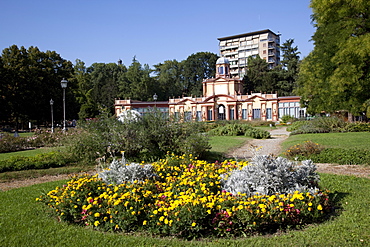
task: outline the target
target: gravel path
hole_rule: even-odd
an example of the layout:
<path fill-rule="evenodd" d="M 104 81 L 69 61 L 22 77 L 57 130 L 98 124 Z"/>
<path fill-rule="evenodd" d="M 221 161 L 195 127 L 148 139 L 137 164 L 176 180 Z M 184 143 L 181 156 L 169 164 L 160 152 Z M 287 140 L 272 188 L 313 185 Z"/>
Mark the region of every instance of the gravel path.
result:
<path fill-rule="evenodd" d="M 271 154 L 276 156 L 281 153 L 281 148 L 280 144 L 289 136 L 289 132 L 286 131 L 286 127 L 281 127 L 283 128 L 274 129 L 270 131 L 271 137 L 270 139 L 254 139 L 249 142 L 243 146 L 239 148 L 232 151 L 228 156 L 232 158 L 241 159 L 249 159 L 256 155 L 267 155 Z"/>

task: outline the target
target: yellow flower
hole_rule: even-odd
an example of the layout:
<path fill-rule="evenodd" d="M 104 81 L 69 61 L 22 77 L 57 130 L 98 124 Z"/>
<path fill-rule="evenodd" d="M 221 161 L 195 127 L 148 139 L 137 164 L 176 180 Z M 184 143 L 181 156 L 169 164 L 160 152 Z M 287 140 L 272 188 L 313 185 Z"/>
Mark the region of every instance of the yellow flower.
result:
<path fill-rule="evenodd" d="M 96 227 L 101 223 L 99 221 L 95 221 L 94 223 L 94 227 L 95 225 Z"/>
<path fill-rule="evenodd" d="M 196 224 L 194 221 L 191 226 L 193 227 L 197 225 Z"/>
<path fill-rule="evenodd" d="M 147 221 L 145 219 L 143 222 L 143 225 L 147 225 Z"/>
<path fill-rule="evenodd" d="M 100 212 L 99 214 L 98 212 L 94 214 L 94 217 L 100 217 Z"/>
<path fill-rule="evenodd" d="M 320 203 L 317 207 L 317 209 L 321 211 L 323 209 Z"/>

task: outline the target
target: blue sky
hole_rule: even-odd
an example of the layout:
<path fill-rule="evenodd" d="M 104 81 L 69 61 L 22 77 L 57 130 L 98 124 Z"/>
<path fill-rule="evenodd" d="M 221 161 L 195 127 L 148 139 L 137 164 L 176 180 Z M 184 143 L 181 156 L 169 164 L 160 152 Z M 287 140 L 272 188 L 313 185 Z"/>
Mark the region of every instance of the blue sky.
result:
<path fill-rule="evenodd" d="M 88 66 L 95 62 L 110 63 L 121 59 L 126 66 L 130 65 L 134 56 L 140 63 L 152 66 L 161 62 L 174 59 L 182 61 L 195 52 L 208 51 L 218 54 L 218 38 L 266 29 L 281 33 L 281 42 L 293 38 L 298 49 L 301 53 L 301 57 L 307 56 L 313 48 L 313 44 L 310 40 L 315 31 L 310 18 L 312 12 L 309 6 L 310 0 L 223 0 L 103 0 L 65 0 L 61 1 L 47 0 L 0 0 L 1 13 L 0 18 L 0 51 L 14 44 L 20 47 L 37 46 L 41 51 L 52 50 L 74 63 L 76 59 L 81 59 Z"/>

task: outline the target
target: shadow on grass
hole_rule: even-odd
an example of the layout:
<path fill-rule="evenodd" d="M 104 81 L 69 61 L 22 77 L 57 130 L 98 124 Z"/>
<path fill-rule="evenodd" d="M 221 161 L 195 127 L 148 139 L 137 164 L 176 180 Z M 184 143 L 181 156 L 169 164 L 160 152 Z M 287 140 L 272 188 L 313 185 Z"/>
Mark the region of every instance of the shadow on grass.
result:
<path fill-rule="evenodd" d="M 213 151 L 209 151 L 205 153 L 204 157 L 201 157 L 206 161 L 212 163 L 214 163 L 216 161 L 223 161 L 227 159 L 228 159 L 225 155 L 224 153 L 220 152 Z"/>

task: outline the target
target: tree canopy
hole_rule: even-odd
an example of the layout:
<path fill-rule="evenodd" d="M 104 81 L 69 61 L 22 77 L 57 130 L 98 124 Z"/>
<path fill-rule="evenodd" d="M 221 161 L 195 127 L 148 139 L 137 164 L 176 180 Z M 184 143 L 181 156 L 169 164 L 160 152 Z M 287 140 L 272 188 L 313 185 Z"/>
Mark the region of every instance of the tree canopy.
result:
<path fill-rule="evenodd" d="M 218 58 L 216 54 L 209 52 L 199 52 L 189 56 L 186 60 L 183 61 L 183 69 L 184 85 L 183 92 L 185 96 L 195 95 L 199 96 L 202 95 L 202 83 L 204 79 L 211 78 L 215 76 L 215 65 Z"/>
<path fill-rule="evenodd" d="M 364 104 L 370 97 L 370 21 L 369 17 L 370 13 L 370 2 L 366 0 L 340 0 L 336 1 L 326 0 L 311 0 L 311 7 L 313 11 L 312 20 L 316 29 L 315 33 L 312 38 L 314 42 L 314 49 L 302 62 L 300 69 L 297 93 L 302 96 L 301 100 L 307 107 L 308 113 L 315 113 L 323 111 L 332 112 L 340 110 L 345 110 L 353 114 L 359 114 L 364 110 Z"/>
<path fill-rule="evenodd" d="M 62 90 L 60 82 L 63 78 L 70 79 L 73 74 L 73 70 L 72 63 L 64 59 L 54 51 L 41 52 L 38 48 L 32 46 L 27 49 L 22 46 L 19 48 L 15 45 L 3 50 L 0 59 L 0 83 L 1 107 L 0 120 L 7 121 L 37 121 L 38 122 L 50 120 L 50 99 L 53 99 L 56 105 L 62 106 Z M 66 97 L 73 107 L 74 97 L 71 90 L 66 90 Z M 56 116 L 61 115 L 62 110 L 61 107 L 55 107 Z M 67 113 L 70 118 L 75 117 L 73 109 Z M 72 89 L 76 86 L 71 82 L 67 87 Z"/>

